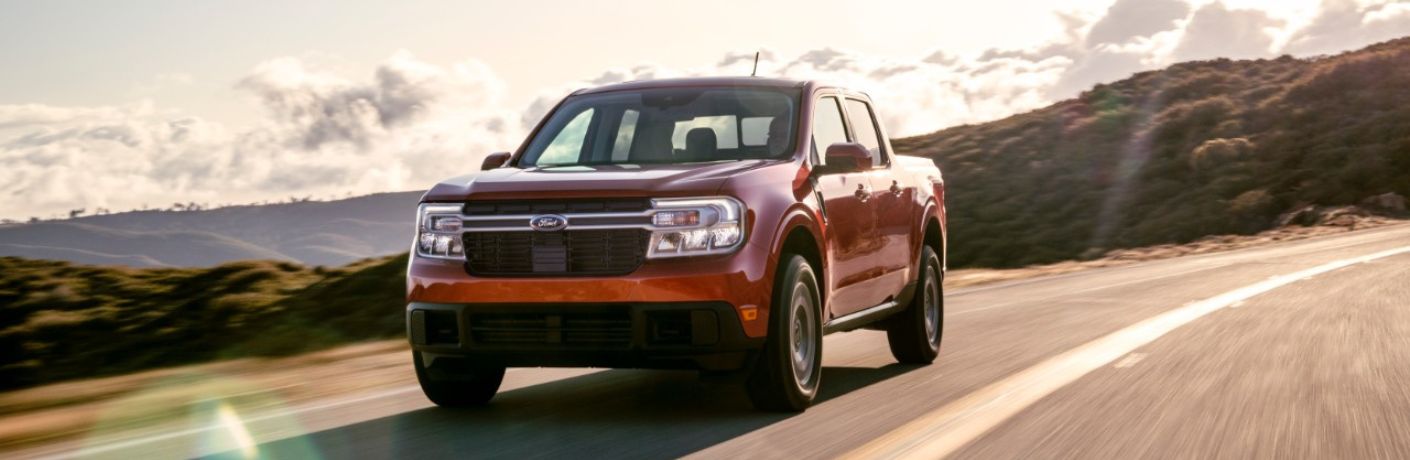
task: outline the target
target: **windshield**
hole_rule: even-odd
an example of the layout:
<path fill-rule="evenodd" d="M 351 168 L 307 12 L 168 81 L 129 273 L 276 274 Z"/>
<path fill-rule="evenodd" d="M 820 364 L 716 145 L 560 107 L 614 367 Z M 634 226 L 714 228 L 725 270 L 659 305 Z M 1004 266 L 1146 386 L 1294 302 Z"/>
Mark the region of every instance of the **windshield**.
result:
<path fill-rule="evenodd" d="M 672 88 L 629 92 L 618 92 L 571 97 L 555 112 L 534 138 L 519 163 L 520 167 L 582 165 L 701 162 L 784 157 L 792 150 L 796 92 L 753 88 Z"/>

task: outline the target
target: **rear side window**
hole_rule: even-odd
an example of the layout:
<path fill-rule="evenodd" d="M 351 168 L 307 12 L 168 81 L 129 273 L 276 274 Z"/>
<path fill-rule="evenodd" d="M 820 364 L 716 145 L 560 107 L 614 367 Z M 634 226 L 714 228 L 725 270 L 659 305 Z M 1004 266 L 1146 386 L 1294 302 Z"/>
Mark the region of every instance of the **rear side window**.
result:
<path fill-rule="evenodd" d="M 685 150 L 687 146 L 687 136 L 690 131 L 700 128 L 707 128 L 714 131 L 717 148 L 726 149 L 738 149 L 738 131 L 735 115 L 713 116 L 696 117 L 689 120 L 678 121 L 674 125 L 672 136 L 672 145 L 675 150 Z"/>
<path fill-rule="evenodd" d="M 819 99 L 814 111 L 812 139 L 813 146 L 812 155 L 816 164 L 822 165 L 825 152 L 828 146 L 837 143 L 848 142 L 837 98 L 833 97 L 824 97 Z"/>
<path fill-rule="evenodd" d="M 862 101 L 854 99 L 846 99 L 848 115 L 855 137 L 855 141 L 870 150 L 874 158 L 876 158 L 879 164 L 887 164 L 887 159 L 882 151 L 876 126 L 875 118 L 868 104 Z"/>

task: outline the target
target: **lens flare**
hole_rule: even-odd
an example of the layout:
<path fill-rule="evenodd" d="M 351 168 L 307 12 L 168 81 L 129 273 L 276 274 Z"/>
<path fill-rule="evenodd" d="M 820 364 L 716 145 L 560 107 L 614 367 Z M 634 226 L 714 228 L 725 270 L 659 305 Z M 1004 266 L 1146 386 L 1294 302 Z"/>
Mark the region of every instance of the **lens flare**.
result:
<path fill-rule="evenodd" d="M 222 402 L 217 409 L 216 413 L 218 426 L 222 427 L 223 432 L 238 449 L 243 458 L 250 459 L 258 458 L 258 448 L 257 444 L 233 407 L 226 403 Z"/>

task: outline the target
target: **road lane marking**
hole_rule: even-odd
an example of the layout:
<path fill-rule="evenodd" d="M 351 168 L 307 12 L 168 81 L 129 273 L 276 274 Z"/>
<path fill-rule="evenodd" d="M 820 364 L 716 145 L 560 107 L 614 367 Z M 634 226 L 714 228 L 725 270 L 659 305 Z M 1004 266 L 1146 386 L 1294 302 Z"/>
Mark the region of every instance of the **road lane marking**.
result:
<path fill-rule="evenodd" d="M 1113 365 L 1114 368 L 1125 368 L 1133 366 L 1142 360 L 1148 355 L 1145 353 L 1131 353 Z"/>
<path fill-rule="evenodd" d="M 1171 310 L 1077 347 L 987 386 L 920 417 L 846 454 L 843 458 L 864 459 L 885 458 L 938 459 L 949 455 L 1053 392 L 1178 328 L 1210 313 L 1296 281 L 1356 264 L 1410 252 L 1410 245 L 1358 257 L 1336 261 L 1269 279 Z"/>

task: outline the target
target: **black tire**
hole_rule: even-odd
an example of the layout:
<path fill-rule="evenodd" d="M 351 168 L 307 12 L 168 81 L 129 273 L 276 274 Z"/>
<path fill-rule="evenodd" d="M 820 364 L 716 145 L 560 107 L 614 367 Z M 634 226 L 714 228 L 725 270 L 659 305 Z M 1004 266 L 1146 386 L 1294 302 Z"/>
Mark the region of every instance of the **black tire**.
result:
<path fill-rule="evenodd" d="M 746 388 L 755 407 L 761 410 L 788 412 L 799 412 L 805 410 L 815 398 L 820 384 L 822 347 L 821 302 L 817 279 L 811 266 L 802 256 L 785 255 L 779 268 L 774 290 L 773 303 L 769 313 L 769 332 L 764 347 L 746 383 Z M 796 342 L 792 337 L 803 337 Z"/>
<path fill-rule="evenodd" d="M 474 365 L 462 359 L 441 358 L 447 362 L 436 362 L 436 369 L 427 369 L 420 353 L 413 350 L 413 363 L 419 383 L 426 397 L 438 406 L 452 408 L 481 406 L 487 404 L 497 392 L 505 372 L 505 368 L 501 366 L 490 366 Z"/>
<path fill-rule="evenodd" d="M 888 340 L 892 354 L 900 363 L 915 364 L 931 364 L 938 354 L 943 331 L 944 300 L 943 295 L 943 274 L 938 257 L 931 247 L 923 246 L 921 256 L 921 270 L 916 292 L 907 308 L 892 318 L 887 331 Z M 927 311 L 935 316 L 927 318 Z"/>

